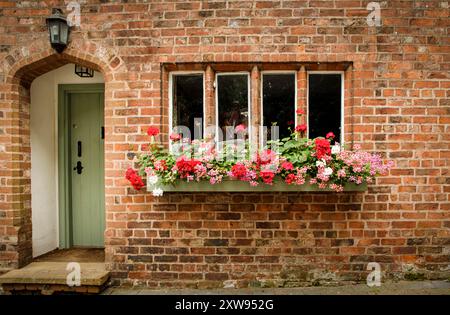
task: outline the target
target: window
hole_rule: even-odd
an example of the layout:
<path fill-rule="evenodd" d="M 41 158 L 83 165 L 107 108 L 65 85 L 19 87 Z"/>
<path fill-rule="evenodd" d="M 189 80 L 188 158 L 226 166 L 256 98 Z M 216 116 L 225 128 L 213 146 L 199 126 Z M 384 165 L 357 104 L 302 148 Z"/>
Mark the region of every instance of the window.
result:
<path fill-rule="evenodd" d="M 265 72 L 262 76 L 262 124 L 267 127 L 267 139 L 276 139 L 271 134 L 271 128 L 275 123 L 279 128 L 279 134 L 277 138 L 281 139 L 290 135 L 290 132 L 288 128 L 295 129 L 296 117 L 295 111 L 296 107 L 296 72 L 286 73 Z"/>
<path fill-rule="evenodd" d="M 250 123 L 250 119 L 249 94 L 250 90 L 249 85 L 249 73 L 218 73 L 216 80 L 217 120 L 217 126 L 222 132 L 222 140 L 231 140 L 237 138 L 236 127 L 240 125 L 247 129 L 247 136 Z"/>
<path fill-rule="evenodd" d="M 181 126 L 187 127 L 190 133 L 188 136 L 182 127 L 174 132 L 183 133 L 183 137 L 190 136 L 191 139 L 203 137 L 204 101 L 204 77 L 203 73 L 175 73 L 177 72 L 171 74 L 170 78 L 171 86 L 171 103 L 172 103 L 170 116 L 171 122 L 171 133 L 174 127 Z"/>
<path fill-rule="evenodd" d="M 342 122 L 343 92 L 343 72 L 308 72 L 308 114 L 309 136 L 310 138 L 323 137 L 330 131 L 335 134 L 335 140 L 342 143 Z"/>
<path fill-rule="evenodd" d="M 164 118 L 171 128 L 171 132 L 183 133 L 184 138 L 190 135 L 191 139 L 206 137 L 218 143 L 219 148 L 229 144 L 233 146 L 237 142 L 228 140 L 243 139 L 257 140 L 258 143 L 251 143 L 254 148 L 264 145 L 270 140 L 287 138 L 296 126 L 306 124 L 308 138 L 325 137 L 331 130 L 335 135 L 335 141 L 343 143 L 344 75 L 348 63 L 338 63 L 322 64 L 306 63 L 302 65 L 298 63 L 213 63 L 209 64 L 199 63 L 167 64 L 163 66 L 169 78 L 168 98 L 170 105 L 168 119 Z M 296 109 L 305 110 L 306 114 L 297 115 Z M 173 130 L 177 126 L 185 126 L 185 129 Z M 278 129 L 271 129 L 274 124 Z M 258 129 L 259 125 L 266 128 Z M 214 138 L 208 137 L 215 133 Z M 177 141 L 172 141 L 172 145 Z"/>

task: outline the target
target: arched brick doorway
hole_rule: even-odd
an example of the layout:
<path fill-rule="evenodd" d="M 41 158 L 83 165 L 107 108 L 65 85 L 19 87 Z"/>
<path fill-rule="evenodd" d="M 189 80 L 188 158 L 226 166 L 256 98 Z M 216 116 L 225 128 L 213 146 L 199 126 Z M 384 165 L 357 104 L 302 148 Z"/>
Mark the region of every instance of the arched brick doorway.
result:
<path fill-rule="evenodd" d="M 36 52 L 24 58 L 18 58 L 12 53 L 5 59 L 11 66 L 6 73 L 0 92 L 0 127 L 4 132 L 0 136 L 1 154 L 0 177 L 3 198 L 0 201 L 0 206 L 6 215 L 2 220 L 0 231 L 0 273 L 9 269 L 22 267 L 30 262 L 32 258 L 32 240 L 31 177 L 30 114 L 30 86 L 34 79 L 43 74 L 69 63 L 74 63 L 84 65 L 102 73 L 105 81 L 105 112 L 109 99 L 109 85 L 112 80 L 111 64 L 118 65 L 117 61 L 113 58 L 109 59 L 110 63 L 100 59 L 93 54 L 85 51 L 81 52 L 69 48 L 62 54 L 57 54 L 51 49 Z M 109 127 L 105 125 L 105 131 Z"/>

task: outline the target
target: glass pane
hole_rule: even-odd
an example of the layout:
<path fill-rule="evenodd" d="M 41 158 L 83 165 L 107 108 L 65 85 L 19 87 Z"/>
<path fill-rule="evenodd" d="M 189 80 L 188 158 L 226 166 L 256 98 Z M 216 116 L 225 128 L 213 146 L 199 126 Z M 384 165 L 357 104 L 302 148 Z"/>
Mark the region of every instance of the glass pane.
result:
<path fill-rule="evenodd" d="M 275 124 L 275 125 L 279 126 L 279 139 L 289 136 L 290 132 L 288 127 L 294 128 L 295 120 L 295 74 L 263 74 L 263 125 L 267 127 L 267 140 L 271 139 L 275 141 L 275 137 L 272 139 L 271 130 L 271 126 Z"/>
<path fill-rule="evenodd" d="M 67 24 L 61 24 L 60 28 L 61 36 L 61 40 L 60 38 L 61 43 L 66 44 L 67 44 L 68 37 L 68 33 L 69 29 Z"/>
<path fill-rule="evenodd" d="M 236 139 L 235 128 L 240 125 L 248 129 L 249 122 L 248 95 L 248 76 L 245 74 L 232 75 L 218 75 L 217 80 L 218 106 L 218 118 L 219 128 L 222 130 L 223 140 L 232 139 Z"/>
<path fill-rule="evenodd" d="M 341 128 L 341 104 L 342 82 L 340 74 L 309 74 L 308 100 L 309 108 L 308 114 L 309 116 L 309 138 L 321 137 L 325 137 L 327 133 L 331 131 L 336 135 L 335 140 L 340 142 Z"/>
<path fill-rule="evenodd" d="M 59 29 L 59 25 L 55 23 L 54 23 L 52 24 L 51 25 L 51 34 L 52 38 L 51 42 L 54 43 L 59 43 L 60 39 Z"/>
<path fill-rule="evenodd" d="M 189 128 L 190 132 L 190 138 L 194 140 L 194 136 L 202 139 L 203 129 L 203 74 L 186 74 L 181 75 L 173 75 L 173 102 L 172 123 L 172 127 L 184 126 Z M 188 135 L 182 134 L 185 138 Z"/>

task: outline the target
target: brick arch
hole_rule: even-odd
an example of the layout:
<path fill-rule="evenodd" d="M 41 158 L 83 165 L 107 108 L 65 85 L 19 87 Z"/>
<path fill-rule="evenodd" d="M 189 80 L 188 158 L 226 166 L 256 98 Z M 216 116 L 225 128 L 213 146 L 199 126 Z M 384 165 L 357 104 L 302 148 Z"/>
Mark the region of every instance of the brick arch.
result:
<path fill-rule="evenodd" d="M 0 274 L 5 270 L 21 267 L 29 263 L 32 259 L 31 184 L 31 155 L 29 117 L 30 97 L 30 87 L 33 80 L 43 74 L 69 63 L 77 63 L 95 69 L 103 74 L 105 83 L 105 109 L 109 101 L 108 87 L 113 80 L 113 72 L 124 65 L 122 59 L 113 53 L 92 43 L 87 42 L 81 43 L 76 41 L 61 54 L 57 54 L 46 44 L 47 48 L 27 53 L 33 49 L 27 48 L 11 52 L 5 59 L 3 70 L 4 72 L 3 99 L 0 98 L 0 108 L 6 109 L 4 119 L 0 119 L 0 125 L 6 132 L 1 143 L 4 147 L 3 154 L 6 158 L 0 164 L 0 171 L 6 170 L 0 176 L 2 183 L 2 189 L 6 198 L 0 201 L 0 209 L 7 209 L 5 223 L 0 231 L 0 249 L 5 249 L 0 252 Z"/>
<path fill-rule="evenodd" d="M 52 49 L 48 49 L 42 52 L 36 53 L 31 56 L 27 57 L 15 62 L 11 68 L 10 68 L 6 77 L 6 83 L 14 85 L 18 84 L 29 89 L 33 80 L 43 74 L 69 63 L 74 63 L 89 67 L 97 71 L 102 73 L 105 78 L 105 82 L 110 81 L 112 72 L 111 65 L 107 61 L 103 60 L 92 54 L 68 48 L 61 54 L 55 53 Z M 111 61 L 112 65 L 118 66 L 121 62 L 121 58 L 114 56 Z M 4 59 L 9 60 L 14 60 L 13 54 L 10 54 Z"/>

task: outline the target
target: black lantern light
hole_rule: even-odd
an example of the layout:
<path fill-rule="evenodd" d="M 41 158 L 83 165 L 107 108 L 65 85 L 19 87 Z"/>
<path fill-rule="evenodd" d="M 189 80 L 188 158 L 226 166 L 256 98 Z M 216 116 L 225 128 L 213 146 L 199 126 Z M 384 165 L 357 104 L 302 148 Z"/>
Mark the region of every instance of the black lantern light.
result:
<path fill-rule="evenodd" d="M 70 29 L 66 19 L 63 15 L 62 9 L 54 8 L 52 10 L 52 15 L 46 19 L 47 24 L 49 33 L 51 46 L 60 54 L 66 47 L 68 43 L 69 33 Z"/>
<path fill-rule="evenodd" d="M 92 78 L 94 75 L 94 70 L 90 68 L 76 64 L 75 65 L 75 72 L 78 76 L 83 77 L 88 77 Z"/>

